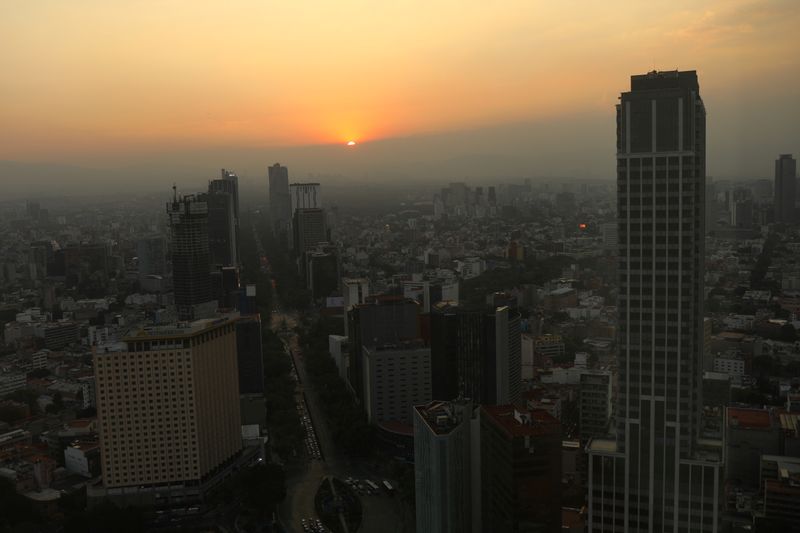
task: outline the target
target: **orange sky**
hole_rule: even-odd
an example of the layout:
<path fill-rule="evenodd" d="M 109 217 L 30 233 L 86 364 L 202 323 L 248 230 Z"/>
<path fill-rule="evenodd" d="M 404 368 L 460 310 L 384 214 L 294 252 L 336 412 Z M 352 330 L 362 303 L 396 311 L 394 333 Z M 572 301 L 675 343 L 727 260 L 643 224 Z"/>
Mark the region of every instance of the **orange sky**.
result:
<path fill-rule="evenodd" d="M 161 0 L 4 0 L 0 14 L 0 160 L 82 162 L 143 152 L 215 146 L 282 146 L 372 140 L 586 114 L 612 115 L 616 97 L 632 74 L 656 68 L 698 69 L 704 95 L 715 94 L 723 106 L 767 86 L 771 104 L 799 107 L 800 70 L 798 64 L 800 12 L 795 1 L 541 1 L 486 2 L 477 0 L 378 2 L 373 1 Z"/>

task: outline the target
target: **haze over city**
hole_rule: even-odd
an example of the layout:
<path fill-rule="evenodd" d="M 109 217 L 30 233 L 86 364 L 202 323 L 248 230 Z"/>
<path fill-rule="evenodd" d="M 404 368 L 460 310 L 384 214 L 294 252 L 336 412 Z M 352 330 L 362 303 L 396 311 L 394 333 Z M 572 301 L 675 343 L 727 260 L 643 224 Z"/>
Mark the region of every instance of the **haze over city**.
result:
<path fill-rule="evenodd" d="M 606 179 L 613 178 L 614 109 L 620 84 L 630 73 L 690 67 L 703 73 L 703 91 L 710 114 L 708 176 L 739 179 L 770 176 L 773 154 L 798 149 L 786 143 L 800 136 L 799 11 L 793 1 L 625 2 L 508 2 L 500 6 L 476 2 L 405 2 L 400 5 L 354 1 L 286 3 L 240 0 L 218 4 L 175 0 L 164 3 L 79 1 L 8 2 L 0 18 L 0 39 L 6 52 L 0 59 L 0 177 L 11 196 L 31 191 L 61 193 L 76 185 L 102 185 L 104 190 L 154 190 L 171 181 L 185 182 L 222 164 L 234 166 L 245 181 L 262 177 L 265 164 L 277 160 L 290 164 L 293 175 L 336 174 L 345 182 L 383 182 L 504 176 Z"/>
<path fill-rule="evenodd" d="M 0 17 L 0 533 L 678 533 L 800 533 L 800 121 L 800 11 L 797 0 L 422 2 L 202 0 L 3 0 Z"/>

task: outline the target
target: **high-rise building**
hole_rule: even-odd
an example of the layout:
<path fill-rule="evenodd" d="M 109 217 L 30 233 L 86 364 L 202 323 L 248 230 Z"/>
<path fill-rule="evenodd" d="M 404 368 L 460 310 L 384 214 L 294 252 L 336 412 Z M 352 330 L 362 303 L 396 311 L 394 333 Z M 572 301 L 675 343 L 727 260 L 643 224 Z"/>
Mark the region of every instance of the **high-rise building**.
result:
<path fill-rule="evenodd" d="M 336 247 L 332 245 L 319 244 L 303 254 L 303 273 L 306 280 L 306 286 L 311 292 L 311 296 L 313 300 L 325 298 L 338 289 L 340 277 L 339 253 Z"/>
<path fill-rule="evenodd" d="M 443 303 L 434 307 L 431 314 L 432 392 L 434 398 L 446 398 L 467 397 L 480 404 L 496 405 L 511 403 L 518 404 L 521 400 L 522 376 L 520 313 L 507 307 L 499 307 L 490 312 L 479 309 L 467 309 Z"/>
<path fill-rule="evenodd" d="M 586 370 L 580 374 L 578 391 L 579 395 L 579 423 L 581 439 L 586 440 L 595 437 L 602 437 L 608 434 L 608 427 L 612 412 L 612 379 L 610 371 L 592 371 Z"/>
<path fill-rule="evenodd" d="M 720 526 L 720 479 L 722 443 L 699 439 L 702 402 L 704 238 L 706 117 L 695 71 L 652 72 L 631 77 L 631 90 L 622 94 L 617 109 L 617 169 L 619 240 L 619 317 L 618 388 L 615 439 L 593 439 L 589 445 L 589 532 L 717 531 Z"/>
<path fill-rule="evenodd" d="M 288 230 L 291 224 L 292 210 L 292 204 L 289 186 L 288 168 L 277 163 L 268 168 L 269 194 L 270 218 L 273 231 L 279 236 L 283 238 L 288 238 L 289 234 Z"/>
<path fill-rule="evenodd" d="M 206 203 L 208 212 L 208 231 L 210 266 L 212 271 L 220 267 L 237 265 L 238 261 L 237 231 L 234 198 L 230 193 L 221 191 L 208 192 L 210 193 L 197 195 L 198 201 Z"/>
<path fill-rule="evenodd" d="M 141 279 L 147 276 L 162 276 L 166 274 L 166 246 L 164 237 L 160 235 L 154 235 L 140 239 L 137 243 L 137 253 L 139 277 Z"/>
<path fill-rule="evenodd" d="M 182 197 L 175 197 L 172 202 L 167 203 L 167 211 L 172 232 L 172 258 L 174 297 L 178 315 L 181 320 L 189 320 L 210 317 L 217 308 L 212 295 L 209 252 L 208 225 L 208 208 L 206 203 L 199 201 L 192 195 Z"/>
<path fill-rule="evenodd" d="M 797 221 L 796 206 L 797 184 L 796 161 L 791 154 L 781 154 L 775 163 L 774 204 L 775 222 L 780 223 L 791 223 Z"/>
<path fill-rule="evenodd" d="M 238 176 L 233 172 L 222 168 L 220 178 L 209 181 L 208 190 L 209 194 L 221 193 L 228 194 L 232 201 L 232 220 L 233 230 L 231 233 L 232 237 L 230 241 L 231 254 L 231 262 L 225 264 L 233 266 L 238 265 L 239 253 L 240 227 L 240 212 L 239 191 Z M 212 212 L 212 206 L 210 203 L 209 210 L 210 238 L 215 236 L 215 230 L 211 225 L 216 221 Z M 212 258 L 214 257 L 212 249 Z"/>
<path fill-rule="evenodd" d="M 346 336 L 349 330 L 348 323 L 348 313 L 354 305 L 364 303 L 369 293 L 369 280 L 365 278 L 344 278 L 341 282 L 344 302 L 343 316 L 344 314 L 344 333 Z"/>
<path fill-rule="evenodd" d="M 324 210 L 319 208 L 301 208 L 294 211 L 293 225 L 294 240 L 293 249 L 300 255 L 307 251 L 319 243 L 326 242 L 328 239 L 326 222 Z"/>
<path fill-rule="evenodd" d="M 157 486 L 165 490 L 195 489 L 237 455 L 242 447 L 240 417 L 235 318 L 202 319 L 188 324 L 137 329 L 124 339 L 125 347 L 122 351 L 99 350 L 94 353 L 97 405 L 100 432 L 103 484 L 106 489 L 129 488 L 134 491 Z"/>
<path fill-rule="evenodd" d="M 410 425 L 413 406 L 431 402 L 430 348 L 424 346 L 421 340 L 378 346 L 363 346 L 364 385 L 364 405 L 369 422 L 375 424 L 394 422 Z"/>
<path fill-rule="evenodd" d="M 502 533 L 537 531 L 557 533 L 561 531 L 561 474 L 562 434 L 560 422 L 545 411 L 520 409 L 512 405 L 481 406 L 480 416 L 481 530 Z"/>
<path fill-rule="evenodd" d="M 398 297 L 384 296 L 369 297 L 365 303 L 356 305 L 349 311 L 348 325 L 349 355 L 348 380 L 358 399 L 363 400 L 364 387 L 363 366 L 363 347 L 373 347 L 420 339 L 419 305 L 414 301 Z"/>
<path fill-rule="evenodd" d="M 438 533 L 461 533 L 480 530 L 480 469 L 472 467 L 473 457 L 478 456 L 479 426 L 471 400 L 434 401 L 424 405 L 415 406 L 413 410 L 416 514 L 416 529 L 421 532 Z"/>
<path fill-rule="evenodd" d="M 292 216 L 299 209 L 315 209 L 322 208 L 321 188 L 319 183 L 293 183 L 289 185 L 291 198 L 291 210 Z"/>

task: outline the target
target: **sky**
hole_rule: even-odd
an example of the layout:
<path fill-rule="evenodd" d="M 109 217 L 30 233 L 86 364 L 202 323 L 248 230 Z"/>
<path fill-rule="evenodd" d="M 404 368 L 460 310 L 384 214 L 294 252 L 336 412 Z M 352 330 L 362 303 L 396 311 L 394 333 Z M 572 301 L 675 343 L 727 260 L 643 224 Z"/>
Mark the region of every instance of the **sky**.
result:
<path fill-rule="evenodd" d="M 0 181 L 30 178 L 28 185 L 70 185 L 82 175 L 99 177 L 108 187 L 211 178 L 222 165 L 257 179 L 276 160 L 288 165 L 293 176 L 321 173 L 371 180 L 527 176 L 613 178 L 614 108 L 619 93 L 628 89 L 630 75 L 655 70 L 697 70 L 708 113 L 708 174 L 730 178 L 770 177 L 777 153 L 800 153 L 800 8 L 795 0 L 559 1 L 408 0 L 401 2 L 339 1 L 197 0 L 1 0 L 0 17 Z"/>

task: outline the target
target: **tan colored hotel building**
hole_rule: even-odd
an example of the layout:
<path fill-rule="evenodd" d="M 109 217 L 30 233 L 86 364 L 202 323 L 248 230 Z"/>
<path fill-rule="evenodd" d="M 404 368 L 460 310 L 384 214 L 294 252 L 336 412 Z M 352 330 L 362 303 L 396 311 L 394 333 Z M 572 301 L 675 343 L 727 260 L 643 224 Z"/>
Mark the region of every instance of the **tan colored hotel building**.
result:
<path fill-rule="evenodd" d="M 235 318 L 199 319 L 191 323 L 141 329 L 124 339 L 126 347 L 123 351 L 98 351 L 94 354 L 102 458 L 103 484 L 108 489 L 137 486 L 199 486 L 215 471 L 237 455 L 242 447 L 240 420 Z"/>

